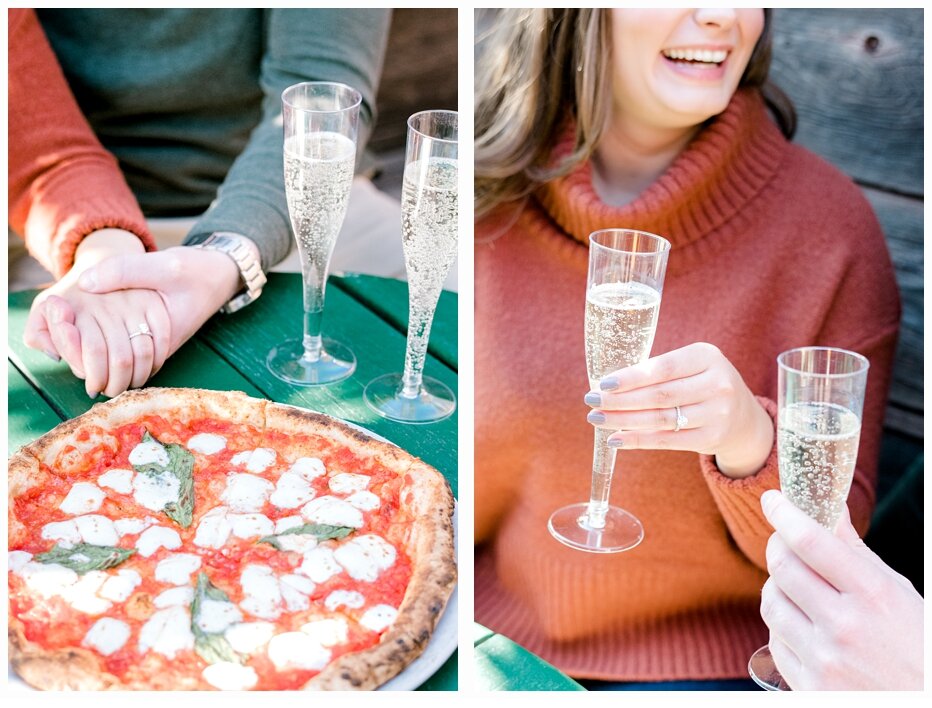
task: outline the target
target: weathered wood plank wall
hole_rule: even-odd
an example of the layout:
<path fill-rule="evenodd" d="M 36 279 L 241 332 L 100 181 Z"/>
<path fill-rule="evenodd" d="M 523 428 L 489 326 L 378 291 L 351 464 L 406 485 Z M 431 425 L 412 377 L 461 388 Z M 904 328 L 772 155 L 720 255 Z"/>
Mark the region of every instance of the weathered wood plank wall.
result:
<path fill-rule="evenodd" d="M 847 173 L 861 186 L 883 226 L 897 274 L 903 305 L 903 316 L 886 423 L 886 428 L 918 438 L 922 438 L 923 400 L 923 96 L 923 9 L 778 9 L 774 11 L 773 80 L 792 98 L 800 120 L 795 141 L 819 154 Z"/>

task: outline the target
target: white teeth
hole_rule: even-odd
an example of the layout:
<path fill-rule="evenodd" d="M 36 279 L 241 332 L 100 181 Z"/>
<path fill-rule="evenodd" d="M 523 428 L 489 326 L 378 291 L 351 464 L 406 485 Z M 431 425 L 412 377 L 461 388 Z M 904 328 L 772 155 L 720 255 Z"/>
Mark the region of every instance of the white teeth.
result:
<path fill-rule="evenodd" d="M 665 50 L 663 53 L 666 57 L 674 60 L 687 61 L 694 61 L 698 62 L 719 64 L 727 58 L 728 52 L 723 50 L 682 49 L 675 49 L 673 50 Z"/>

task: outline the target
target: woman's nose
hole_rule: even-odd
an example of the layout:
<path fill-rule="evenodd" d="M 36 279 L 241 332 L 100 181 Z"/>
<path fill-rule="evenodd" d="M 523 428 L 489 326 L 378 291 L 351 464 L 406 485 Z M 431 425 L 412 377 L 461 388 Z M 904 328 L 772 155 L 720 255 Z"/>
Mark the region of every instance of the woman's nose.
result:
<path fill-rule="evenodd" d="M 694 20 L 701 26 L 716 27 L 720 29 L 730 29 L 734 24 L 736 20 L 736 13 L 735 9 L 723 8 L 703 8 L 694 10 Z"/>

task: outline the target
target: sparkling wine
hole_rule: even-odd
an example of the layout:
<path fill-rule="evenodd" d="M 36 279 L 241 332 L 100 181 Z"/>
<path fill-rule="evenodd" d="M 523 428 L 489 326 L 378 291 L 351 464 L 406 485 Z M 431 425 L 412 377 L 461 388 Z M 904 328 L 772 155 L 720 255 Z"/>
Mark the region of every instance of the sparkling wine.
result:
<path fill-rule="evenodd" d="M 329 259 L 345 216 L 354 172 L 355 148 L 354 142 L 341 134 L 330 132 L 315 132 L 289 138 L 284 149 L 286 197 L 293 229 L 304 265 L 317 271 L 318 279 L 323 280 Z"/>
<path fill-rule="evenodd" d="M 788 405 L 781 411 L 778 428 L 778 454 L 781 488 L 786 496 L 799 508 L 827 528 L 833 528 L 842 512 L 851 485 L 857 454 L 860 431 L 860 420 L 853 411 L 835 404 L 806 402 Z"/>
<path fill-rule="evenodd" d="M 654 336 L 661 297 L 659 292 L 650 286 L 636 282 L 621 283 L 605 283 L 591 288 L 587 294 L 585 322 L 585 341 L 587 368 L 591 387 L 597 391 L 599 379 L 612 372 L 642 361 L 649 355 Z"/>
<path fill-rule="evenodd" d="M 434 157 L 409 163 L 405 170 L 402 194 L 402 235 L 409 291 L 409 345 L 406 351 L 405 373 L 406 385 L 414 382 L 410 375 L 423 369 L 432 318 L 445 279 L 456 257 L 458 228 L 458 177 L 456 160 Z"/>

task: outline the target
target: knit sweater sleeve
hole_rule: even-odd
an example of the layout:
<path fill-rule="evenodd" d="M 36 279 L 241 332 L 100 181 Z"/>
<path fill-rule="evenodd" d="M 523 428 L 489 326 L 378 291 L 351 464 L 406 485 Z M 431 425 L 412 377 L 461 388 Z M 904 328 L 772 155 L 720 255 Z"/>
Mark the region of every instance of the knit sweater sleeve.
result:
<path fill-rule="evenodd" d="M 9 221 L 12 230 L 22 236 L 30 253 L 58 278 L 65 274 L 73 264 L 75 250 L 85 236 L 101 228 L 121 228 L 135 233 L 149 251 L 157 248 L 139 207 L 119 169 L 115 158 L 101 146 L 79 108 L 33 10 L 10 8 L 8 57 L 9 137 L 8 193 Z"/>
<path fill-rule="evenodd" d="M 863 218 L 870 236 L 861 252 L 850 265 L 846 278 L 827 309 L 823 327 L 816 341 L 804 343 L 813 346 L 832 346 L 858 352 L 870 361 L 856 467 L 847 503 L 853 525 L 862 537 L 866 533 L 876 500 L 877 465 L 900 316 L 899 297 L 890 260 L 882 234 L 870 209 L 864 205 L 867 210 Z M 703 455 L 700 462 L 704 478 L 736 544 L 751 561 L 762 568 L 766 568 L 765 549 L 772 529 L 763 516 L 758 499 L 767 489 L 779 489 L 780 485 L 775 444 L 762 469 L 747 478 L 734 480 L 721 473 L 712 456 Z M 760 403 L 775 421 L 777 405 L 770 399 L 758 397 Z"/>
<path fill-rule="evenodd" d="M 253 131 L 246 146 L 229 171 L 212 205 L 195 225 L 185 241 L 191 241 L 195 236 L 216 231 L 232 231 L 249 237 L 259 245 L 264 269 L 286 258 L 292 244 L 283 178 L 281 93 L 289 86 L 304 81 L 331 81 L 344 83 L 357 89 L 363 95 L 357 153 L 361 154 L 375 115 L 375 97 L 387 40 L 391 11 L 378 9 L 356 10 L 321 9 L 307 10 L 269 9 L 264 16 L 265 47 L 261 68 L 260 82 L 264 94 L 261 121 Z"/>

